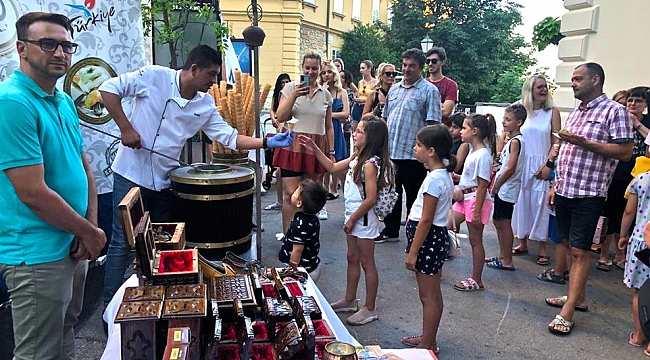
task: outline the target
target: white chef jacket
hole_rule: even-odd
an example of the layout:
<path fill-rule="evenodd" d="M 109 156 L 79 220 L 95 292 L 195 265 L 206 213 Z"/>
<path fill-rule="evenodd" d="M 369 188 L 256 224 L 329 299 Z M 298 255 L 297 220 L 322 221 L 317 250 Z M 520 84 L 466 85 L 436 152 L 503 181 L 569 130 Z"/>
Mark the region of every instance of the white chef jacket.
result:
<path fill-rule="evenodd" d="M 156 151 L 175 159 L 179 158 L 186 141 L 200 130 L 204 131 L 208 137 L 232 149 L 236 149 L 238 132 L 227 124 L 220 115 L 211 96 L 199 91 L 192 100 L 183 99 L 180 94 L 180 71 L 154 65 L 147 65 L 136 71 L 124 74 L 106 81 L 100 86 L 99 90 L 115 94 L 123 98 L 128 97 L 135 98 L 130 122 L 140 136 L 142 146 Z M 120 143 L 118 151 L 112 166 L 114 172 L 139 185 L 152 190 L 161 190 L 170 187 L 169 172 L 180 165 L 176 162 L 143 149 L 132 149 Z"/>

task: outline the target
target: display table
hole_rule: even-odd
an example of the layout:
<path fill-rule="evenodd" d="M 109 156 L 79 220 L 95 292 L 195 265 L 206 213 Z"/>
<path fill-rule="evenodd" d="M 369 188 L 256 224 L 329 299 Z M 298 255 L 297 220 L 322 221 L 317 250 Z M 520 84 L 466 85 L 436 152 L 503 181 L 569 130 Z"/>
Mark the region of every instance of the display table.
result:
<path fill-rule="evenodd" d="M 138 276 L 134 274 L 120 287 L 108 305 L 103 315 L 103 319 L 108 323 L 108 337 L 106 347 L 101 359 L 112 360 L 121 359 L 120 346 L 121 336 L 119 324 L 115 324 L 114 320 L 121 302 L 124 292 L 126 288 L 138 286 Z M 313 296 L 323 312 L 323 317 L 330 325 L 335 335 L 338 340 L 352 344 L 356 346 L 360 346 L 359 342 L 351 335 L 310 277 L 305 286 L 305 291 L 306 295 Z"/>

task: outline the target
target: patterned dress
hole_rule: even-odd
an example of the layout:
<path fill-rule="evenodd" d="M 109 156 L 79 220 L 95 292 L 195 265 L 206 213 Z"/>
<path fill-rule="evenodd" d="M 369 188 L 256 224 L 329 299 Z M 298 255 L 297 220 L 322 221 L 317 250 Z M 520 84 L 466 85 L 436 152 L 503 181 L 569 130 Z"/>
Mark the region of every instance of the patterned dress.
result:
<path fill-rule="evenodd" d="M 650 211 L 650 172 L 646 172 L 639 175 L 633 180 L 628 193 L 637 195 L 638 200 L 635 224 L 627 250 L 627 260 L 625 268 L 623 282 L 629 288 L 640 289 L 643 285 L 650 277 L 650 269 L 644 264 L 636 258 L 635 253 L 647 248 L 643 235 L 643 230 L 646 224 L 649 220 L 648 215 Z"/>

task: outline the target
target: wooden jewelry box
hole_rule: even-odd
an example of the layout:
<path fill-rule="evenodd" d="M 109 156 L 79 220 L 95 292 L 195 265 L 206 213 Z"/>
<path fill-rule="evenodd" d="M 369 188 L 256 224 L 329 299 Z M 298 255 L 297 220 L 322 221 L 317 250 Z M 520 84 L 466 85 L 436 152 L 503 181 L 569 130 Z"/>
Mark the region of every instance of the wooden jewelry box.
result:
<path fill-rule="evenodd" d="M 121 201 L 118 205 L 119 218 L 122 224 L 126 244 L 131 247 L 135 247 L 136 226 L 144 215 L 144 207 L 141 195 L 141 191 L 139 187 L 133 187 Z M 185 222 L 177 223 L 151 223 L 154 239 L 157 250 L 183 250 L 186 244 L 185 237 Z"/>
<path fill-rule="evenodd" d="M 201 271 L 198 262 L 198 249 L 179 250 L 157 251 L 149 216 L 149 212 L 145 212 L 136 228 L 135 234 L 136 256 L 143 275 L 148 281 L 154 285 L 185 285 L 200 284 L 202 280 Z"/>

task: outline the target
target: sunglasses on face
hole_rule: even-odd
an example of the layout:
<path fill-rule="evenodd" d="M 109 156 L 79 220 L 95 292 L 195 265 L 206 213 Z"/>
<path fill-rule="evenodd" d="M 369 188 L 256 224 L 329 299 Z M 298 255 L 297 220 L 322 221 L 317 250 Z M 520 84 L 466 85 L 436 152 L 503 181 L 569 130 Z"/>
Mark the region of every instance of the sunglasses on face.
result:
<path fill-rule="evenodd" d="M 77 51 L 78 44 L 72 42 L 66 41 L 58 41 L 54 39 L 48 38 L 43 38 L 39 40 L 35 40 L 21 39 L 19 40 L 27 43 L 39 45 L 42 51 L 47 52 L 55 52 L 60 45 L 64 53 L 69 54 L 73 54 Z"/>
<path fill-rule="evenodd" d="M 433 65 L 437 64 L 440 60 L 435 58 L 431 58 L 433 59 L 426 59 L 426 63 L 428 64 L 432 64 Z"/>
<path fill-rule="evenodd" d="M 393 71 L 394 72 L 386 71 L 388 72 L 383 72 L 383 74 L 389 77 L 395 77 L 399 74 L 397 72 Z"/>

